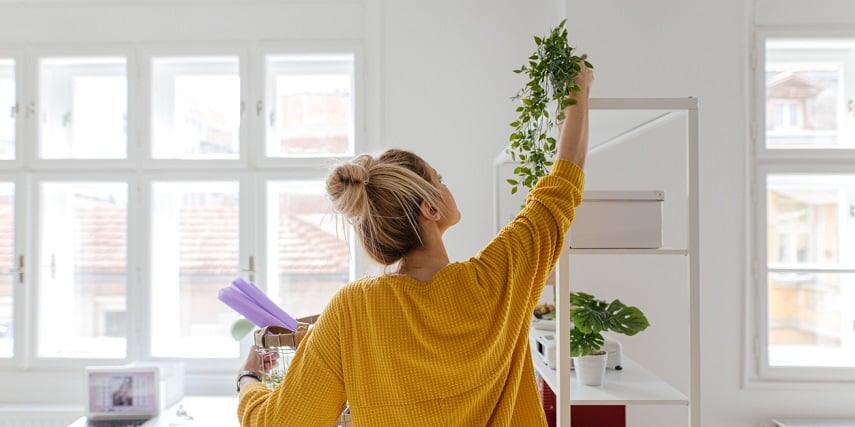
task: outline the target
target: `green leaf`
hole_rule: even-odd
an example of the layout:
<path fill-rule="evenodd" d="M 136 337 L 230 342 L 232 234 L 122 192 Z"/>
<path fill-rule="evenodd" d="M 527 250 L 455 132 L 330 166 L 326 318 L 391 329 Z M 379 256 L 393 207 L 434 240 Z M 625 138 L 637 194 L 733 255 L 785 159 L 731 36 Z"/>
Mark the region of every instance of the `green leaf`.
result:
<path fill-rule="evenodd" d="M 609 303 L 597 299 L 592 295 L 581 292 L 570 293 L 570 302 L 571 306 L 570 315 L 575 328 L 582 334 L 598 334 L 603 331 L 610 331 L 630 336 L 635 335 L 649 327 L 649 321 L 639 308 L 626 305 L 617 299 Z"/>
<path fill-rule="evenodd" d="M 609 314 L 608 325 L 609 330 L 627 335 L 632 336 L 646 329 L 650 325 L 648 320 L 641 310 L 635 307 L 628 307 L 616 299 L 608 306 L 607 310 Z"/>
<path fill-rule="evenodd" d="M 567 118 L 563 110 L 577 101 L 570 96 L 573 89 L 579 91 L 573 80 L 580 70 L 583 60 L 587 66 L 586 56 L 575 56 L 573 47 L 568 45 L 566 19 L 543 36 L 534 36 L 535 46 L 534 52 L 528 56 L 526 64 L 513 72 L 518 74 L 524 73 L 529 79 L 511 100 L 521 103 L 514 109 L 518 116 L 510 125 L 517 130 L 509 137 L 511 158 L 521 166 L 514 171 L 516 185 L 512 184 L 512 194 L 516 193 L 519 187 L 532 188 L 541 177 L 547 174 L 557 150 L 557 142 L 552 132 Z"/>
<path fill-rule="evenodd" d="M 604 344 L 604 337 L 598 333 L 584 333 L 577 328 L 571 329 L 570 340 L 571 357 L 576 357 L 588 355 L 595 351 L 600 350 Z"/>

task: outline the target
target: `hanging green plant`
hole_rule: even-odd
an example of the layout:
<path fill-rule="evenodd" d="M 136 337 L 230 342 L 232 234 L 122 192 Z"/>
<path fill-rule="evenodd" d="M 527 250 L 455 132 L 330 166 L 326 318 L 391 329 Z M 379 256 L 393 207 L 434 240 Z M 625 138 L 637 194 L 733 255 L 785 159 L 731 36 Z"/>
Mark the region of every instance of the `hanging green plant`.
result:
<path fill-rule="evenodd" d="M 518 118 L 509 125 L 515 129 L 510 135 L 510 143 L 507 149 L 512 161 L 520 163 L 513 172 L 517 179 L 506 179 L 511 186 L 511 194 L 515 194 L 520 186 L 531 189 L 539 178 L 547 174 L 557 151 L 557 141 L 553 135 L 554 131 L 565 119 L 565 108 L 578 102 L 570 94 L 581 90 L 573 81 L 579 73 L 583 62 L 588 68 L 594 68 L 586 59 L 586 55 L 578 56 L 573 54 L 574 48 L 567 43 L 566 18 L 545 37 L 534 36 L 536 50 L 528 59 L 528 63 L 513 72 L 528 75 L 528 83 L 511 99 L 520 103 L 516 110 Z"/>

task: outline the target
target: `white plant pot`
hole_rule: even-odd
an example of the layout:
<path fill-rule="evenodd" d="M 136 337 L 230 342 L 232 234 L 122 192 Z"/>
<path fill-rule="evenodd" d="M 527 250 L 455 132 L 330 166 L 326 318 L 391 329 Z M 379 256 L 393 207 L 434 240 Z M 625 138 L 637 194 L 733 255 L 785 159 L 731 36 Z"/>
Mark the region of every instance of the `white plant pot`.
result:
<path fill-rule="evenodd" d="M 577 378 L 582 384 L 590 386 L 600 386 L 604 378 L 607 362 L 608 353 L 600 355 L 593 355 L 573 357 L 573 361 Z"/>

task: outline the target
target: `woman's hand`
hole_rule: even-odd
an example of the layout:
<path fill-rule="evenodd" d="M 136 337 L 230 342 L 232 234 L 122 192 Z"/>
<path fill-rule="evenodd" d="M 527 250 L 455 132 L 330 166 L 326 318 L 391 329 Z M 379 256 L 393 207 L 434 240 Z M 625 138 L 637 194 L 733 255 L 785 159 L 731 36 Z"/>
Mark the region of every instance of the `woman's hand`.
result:
<path fill-rule="evenodd" d="M 594 79 L 593 70 L 587 67 L 582 60 L 579 73 L 574 77 L 574 81 L 579 88 L 579 92 L 570 93 L 577 100 L 576 104 L 568 106 L 565 111 L 566 118 L 562 126 L 557 152 L 557 158 L 572 161 L 581 168 L 584 168 L 588 149 L 589 126 L 588 113 L 590 88 Z"/>
<path fill-rule="evenodd" d="M 251 371 L 261 373 L 269 371 L 272 366 L 276 364 L 280 356 L 278 352 L 273 351 L 265 352 L 261 358 L 259 358 L 258 353 L 259 347 L 253 345 L 250 350 L 246 360 L 241 371 Z"/>
<path fill-rule="evenodd" d="M 576 96 L 572 93 L 570 95 L 576 97 L 578 101 L 585 101 L 589 98 L 590 90 L 594 79 L 593 70 L 586 66 L 584 61 L 580 61 L 580 72 L 574 77 L 574 81 L 580 90 Z"/>

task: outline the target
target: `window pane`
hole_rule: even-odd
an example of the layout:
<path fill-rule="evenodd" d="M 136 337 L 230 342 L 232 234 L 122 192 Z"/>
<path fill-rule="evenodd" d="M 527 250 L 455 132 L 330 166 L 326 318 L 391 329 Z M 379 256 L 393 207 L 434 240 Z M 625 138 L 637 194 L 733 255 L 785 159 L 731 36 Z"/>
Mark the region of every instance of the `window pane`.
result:
<path fill-rule="evenodd" d="M 769 366 L 800 366 L 855 367 L 855 274 L 790 273 L 769 273 L 768 285 L 769 339 Z"/>
<path fill-rule="evenodd" d="M 127 157 L 127 93 L 126 62 L 124 58 L 58 58 L 41 60 L 40 103 L 40 136 L 39 157 L 47 159 L 114 159 Z"/>
<path fill-rule="evenodd" d="M 270 157 L 327 156 L 348 155 L 353 154 L 354 126 L 353 100 L 354 60 L 353 54 L 343 55 L 302 55 L 270 56 L 266 58 L 267 104 L 266 155 Z"/>
<path fill-rule="evenodd" d="M 235 182 L 155 182 L 152 187 L 152 349 L 155 356 L 196 357 L 237 357 L 239 353 L 238 343 L 230 337 L 230 326 L 239 317 L 233 310 L 218 300 L 218 291 L 239 276 L 239 184 Z"/>
<path fill-rule="evenodd" d="M 770 268 L 783 267 L 804 267 L 816 265 L 834 266 L 843 263 L 855 265 L 855 228 L 852 209 L 855 202 L 855 175 L 776 174 L 767 176 L 767 256 Z"/>
<path fill-rule="evenodd" d="M 855 366 L 855 286 L 855 271 L 847 273 L 855 267 L 855 175 L 829 174 L 774 174 L 767 177 L 768 314 L 769 358 L 770 366 Z"/>
<path fill-rule="evenodd" d="M 14 318 L 14 285 L 19 275 L 11 271 L 19 266 L 15 261 L 15 249 L 14 240 L 15 236 L 14 199 L 14 187 L 11 182 L 0 183 L 0 358 L 7 358 L 13 356 L 14 340 L 13 322 Z"/>
<path fill-rule="evenodd" d="M 64 182 L 46 182 L 41 185 L 39 232 L 39 279 L 38 310 L 39 314 L 38 355 L 44 357 L 125 357 L 127 329 L 127 187 L 126 183 Z"/>
<path fill-rule="evenodd" d="M 239 157 L 240 93 L 239 60 L 234 57 L 221 58 L 154 58 L 152 69 L 152 80 L 153 157 L 163 159 L 235 159 Z"/>
<path fill-rule="evenodd" d="M 271 264 L 268 273 L 269 292 L 280 306 L 296 318 L 320 313 L 331 297 L 350 277 L 349 245 L 347 241 L 347 231 L 331 212 L 323 182 L 293 182 L 272 182 L 268 184 L 267 202 L 270 207 L 268 219 L 268 258 Z"/>
<path fill-rule="evenodd" d="M 16 94 L 15 65 L 13 60 L 0 58 L 0 160 L 10 160 L 15 158 L 15 138 L 16 118 Z"/>
<path fill-rule="evenodd" d="M 855 148 L 855 120 L 851 113 L 852 88 L 846 86 L 845 82 L 853 80 L 855 69 L 846 66 L 855 58 L 855 40 L 768 40 L 766 46 L 766 147 L 772 149 L 818 149 Z"/>

